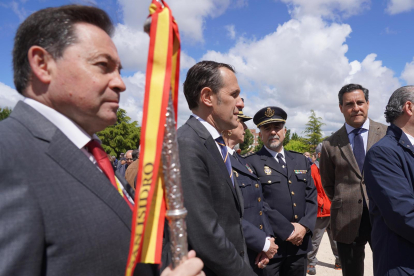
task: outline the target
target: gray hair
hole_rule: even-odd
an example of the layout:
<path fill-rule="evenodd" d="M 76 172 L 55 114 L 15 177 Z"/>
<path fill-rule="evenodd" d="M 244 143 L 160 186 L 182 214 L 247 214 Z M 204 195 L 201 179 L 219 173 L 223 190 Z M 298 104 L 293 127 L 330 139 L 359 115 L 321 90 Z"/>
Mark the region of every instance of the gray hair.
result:
<path fill-rule="evenodd" d="M 397 118 L 403 114 L 403 108 L 406 102 L 409 101 L 413 103 L 414 103 L 414 85 L 410 85 L 402 87 L 401 87 L 394 91 L 389 100 L 384 113 L 387 122 L 389 123 L 393 123 Z"/>

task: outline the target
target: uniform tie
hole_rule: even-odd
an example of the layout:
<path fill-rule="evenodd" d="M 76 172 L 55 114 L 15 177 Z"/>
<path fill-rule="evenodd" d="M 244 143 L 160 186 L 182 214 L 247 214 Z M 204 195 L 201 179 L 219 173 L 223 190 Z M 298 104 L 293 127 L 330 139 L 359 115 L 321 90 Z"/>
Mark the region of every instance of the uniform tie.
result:
<path fill-rule="evenodd" d="M 287 173 L 287 168 L 286 164 L 283 159 L 283 155 L 282 153 L 278 153 L 277 156 L 278 161 L 282 168 L 285 173 Z"/>
<path fill-rule="evenodd" d="M 362 128 L 357 128 L 352 131 L 355 134 L 354 139 L 353 152 L 358 165 L 361 173 L 363 169 L 365 156 L 365 152 L 362 135 L 361 134 L 363 130 Z"/>
<path fill-rule="evenodd" d="M 115 176 L 113 168 L 104 150 L 99 143 L 95 140 L 90 140 L 86 146 L 88 150 L 94 157 L 96 161 L 98 166 L 110 181 L 117 191 L 119 191 L 119 188 L 115 179 Z M 120 193 L 123 197 L 124 199 L 131 208 L 132 210 L 133 206 L 131 200 L 127 198 L 125 188 L 124 190 L 122 186 L 122 190 Z"/>
<path fill-rule="evenodd" d="M 233 172 L 229 155 L 227 148 L 222 137 L 221 136 L 215 139 L 215 140 L 218 144 L 220 147 L 222 156 L 228 172 L 230 177 L 233 184 L 234 186 Z"/>

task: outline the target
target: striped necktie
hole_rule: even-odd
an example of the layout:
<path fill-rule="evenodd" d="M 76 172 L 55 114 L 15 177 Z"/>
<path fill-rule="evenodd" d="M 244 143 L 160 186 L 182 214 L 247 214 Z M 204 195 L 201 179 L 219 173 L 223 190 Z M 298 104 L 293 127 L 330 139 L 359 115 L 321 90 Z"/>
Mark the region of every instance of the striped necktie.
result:
<path fill-rule="evenodd" d="M 353 152 L 358 165 L 361 172 L 362 174 L 364 162 L 365 156 L 365 152 L 363 139 L 362 135 L 361 135 L 364 129 L 360 128 L 357 128 L 352 131 L 353 132 L 355 136 L 354 137 Z"/>
<path fill-rule="evenodd" d="M 215 139 L 215 140 L 218 144 L 220 147 L 221 153 L 225 164 L 228 172 L 232 181 L 232 182 L 234 186 L 233 172 L 229 155 L 227 148 L 224 141 L 222 137 L 221 136 Z"/>

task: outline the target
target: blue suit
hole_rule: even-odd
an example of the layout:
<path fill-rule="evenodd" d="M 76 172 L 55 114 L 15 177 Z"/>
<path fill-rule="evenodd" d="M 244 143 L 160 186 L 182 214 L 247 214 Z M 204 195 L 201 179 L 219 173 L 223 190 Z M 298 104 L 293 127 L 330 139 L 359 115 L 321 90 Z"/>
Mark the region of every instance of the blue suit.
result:
<path fill-rule="evenodd" d="M 258 275 L 262 275 L 262 269 L 259 269 L 255 264 L 255 260 L 259 252 L 261 252 L 265 244 L 266 237 L 273 236 L 273 232 L 264 209 L 263 198 L 261 183 L 250 167 L 242 157 L 236 153 L 237 159 L 230 154 L 230 158 L 233 170 L 233 174 L 236 179 L 242 193 L 244 201 L 244 211 L 242 225 L 245 238 L 250 265 Z"/>
<path fill-rule="evenodd" d="M 369 201 L 370 216 L 372 227 L 371 239 L 373 252 L 374 270 L 374 275 L 378 276 L 385 275 L 414 275 L 414 193 L 413 189 L 414 177 L 414 149 L 407 136 L 399 127 L 392 125 L 388 127 L 386 136 L 373 146 L 368 152 L 365 160 L 364 171 L 364 175 Z"/>

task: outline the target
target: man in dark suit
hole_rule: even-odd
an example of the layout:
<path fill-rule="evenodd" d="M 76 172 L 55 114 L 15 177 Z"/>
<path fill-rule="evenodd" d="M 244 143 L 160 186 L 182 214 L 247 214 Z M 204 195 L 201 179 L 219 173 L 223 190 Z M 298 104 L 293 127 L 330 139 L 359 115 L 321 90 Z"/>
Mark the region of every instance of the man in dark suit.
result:
<path fill-rule="evenodd" d="M 307 259 L 307 254 L 311 249 L 311 235 L 316 222 L 317 208 L 317 192 L 311 176 L 310 164 L 307 158 L 300 153 L 284 150 L 283 145 L 286 131 L 285 124 L 287 117 L 286 113 L 282 108 L 270 106 L 259 110 L 253 118 L 254 122 L 260 130 L 260 136 L 264 145 L 262 149 L 255 154 L 251 155 L 246 158 L 247 163 L 251 165 L 255 173 L 259 178 L 262 185 L 266 211 L 275 236 L 275 241 L 279 247 L 278 252 L 265 269 L 265 275 L 274 276 L 302 276 L 306 275 Z"/>
<path fill-rule="evenodd" d="M 253 118 L 243 114 L 241 109 L 238 116 L 239 120 L 238 127 L 232 130 L 223 133 L 223 137 L 226 143 L 228 149 L 233 171 L 233 174 L 236 179 L 243 196 L 244 202 L 244 211 L 242 224 L 247 246 L 247 252 L 251 266 L 257 275 L 263 275 L 263 269 L 277 251 L 278 247 L 274 242 L 273 232 L 268 219 L 264 206 L 262 187 L 258 178 L 253 172 L 249 165 L 234 149 L 236 145 L 243 143 L 246 129 L 247 129 L 245 122 Z"/>
<path fill-rule="evenodd" d="M 222 276 L 237 275 L 255 275 L 248 262 L 241 223 L 243 208 L 242 197 L 233 176 L 227 150 L 220 132 L 234 129 L 238 124 L 237 118 L 239 108 L 243 108 L 243 103 L 239 95 L 240 89 L 233 68 L 226 64 L 209 61 L 202 61 L 190 68 L 184 83 L 184 92 L 189 108 L 193 113 L 189 120 L 178 130 L 178 137 L 182 183 L 185 207 L 188 211 L 187 226 L 189 247 L 195 250 L 205 265 L 204 270 L 207 275 L 218 275 Z"/>
<path fill-rule="evenodd" d="M 95 133 L 116 122 L 119 98 L 125 87 L 120 74 L 121 65 L 117 51 L 110 37 L 113 26 L 107 14 L 98 8 L 72 5 L 41 10 L 30 15 L 20 26 L 16 34 L 13 52 L 14 78 L 17 91 L 26 98 L 17 104 L 9 118 L 0 123 L 0 275 L 121 275 L 125 273 L 130 243 L 133 200 L 132 188 L 115 173 L 106 154 L 102 148 Z M 149 275 L 158 274 L 155 268 L 148 265 L 137 265 L 135 275 Z M 200 261 L 193 257 L 190 261 L 201 269 Z M 167 275 L 178 275 L 167 270 Z M 193 266 L 191 275 L 197 274 Z"/>
<path fill-rule="evenodd" d="M 369 202 L 369 209 L 372 226 L 371 238 L 372 242 L 374 269 L 374 275 L 378 276 L 385 275 L 414 275 L 414 190 L 413 186 L 414 176 L 414 85 L 399 88 L 391 96 L 385 111 L 386 121 L 392 124 L 388 127 L 386 136 L 377 143 L 368 151 L 364 166 L 364 175 Z"/>
<path fill-rule="evenodd" d="M 368 119 L 369 99 L 369 90 L 357 84 L 348 84 L 341 88 L 338 95 L 339 101 L 339 107 L 345 118 L 344 126 L 323 142 L 320 163 L 321 180 L 326 194 L 331 201 L 331 227 L 333 239 L 337 242 L 338 253 L 342 266 L 344 276 L 362 276 L 364 272 L 365 243 L 370 243 L 371 231 L 371 225 L 369 220 L 368 201 L 362 170 L 366 151 L 384 136 L 386 131 L 386 126 Z"/>

